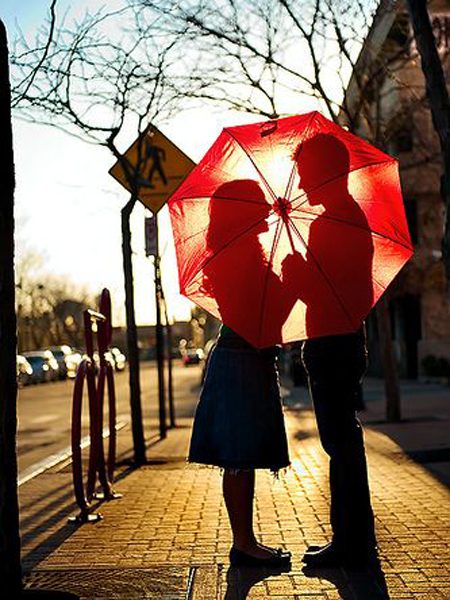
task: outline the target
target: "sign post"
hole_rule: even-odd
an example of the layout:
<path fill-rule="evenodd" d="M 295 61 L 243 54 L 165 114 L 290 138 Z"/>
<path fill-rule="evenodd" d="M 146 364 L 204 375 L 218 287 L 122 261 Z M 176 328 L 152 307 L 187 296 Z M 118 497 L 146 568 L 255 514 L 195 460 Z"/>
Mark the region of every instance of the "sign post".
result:
<path fill-rule="evenodd" d="M 152 220 L 146 221 L 146 250 L 147 256 L 154 256 L 155 278 L 156 328 L 158 368 L 160 430 L 161 438 L 166 436 L 166 425 L 164 387 L 163 352 L 163 335 L 161 319 L 161 306 L 162 290 L 160 270 L 160 258 L 158 250 L 158 232 L 157 213 L 194 167 L 195 163 L 155 127 L 149 124 L 136 140 L 113 166 L 109 172 L 118 182 L 131 192 L 132 196 L 137 197 L 153 214 Z M 137 380 L 140 366 L 136 364 Z M 132 367 L 130 361 L 130 377 Z M 171 381 L 171 372 L 168 379 Z"/>
<path fill-rule="evenodd" d="M 146 256 L 153 256 L 154 262 L 155 303 L 156 309 L 156 348 L 157 360 L 158 382 L 159 420 L 160 435 L 161 439 L 166 437 L 166 418 L 165 395 L 164 368 L 164 338 L 161 317 L 161 311 L 162 291 L 160 267 L 160 260 L 158 242 L 158 218 L 156 214 L 151 217 L 146 217 L 145 222 L 145 234 Z"/>
<path fill-rule="evenodd" d="M 169 413 L 169 417 L 170 427 L 176 427 L 175 418 L 173 400 L 173 396 L 172 357 L 172 334 L 171 325 L 168 314 L 167 303 L 163 293 L 162 297 L 164 309 L 165 316 L 166 330 L 167 334 L 166 339 L 167 358 L 168 364 L 168 393 Z"/>

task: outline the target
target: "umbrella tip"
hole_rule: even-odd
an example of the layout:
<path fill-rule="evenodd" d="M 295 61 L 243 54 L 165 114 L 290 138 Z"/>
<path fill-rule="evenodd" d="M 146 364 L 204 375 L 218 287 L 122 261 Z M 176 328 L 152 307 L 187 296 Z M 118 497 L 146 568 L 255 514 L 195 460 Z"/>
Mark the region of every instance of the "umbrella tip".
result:
<path fill-rule="evenodd" d="M 278 124 L 276 120 L 271 120 L 261 124 L 260 129 L 260 135 L 261 137 L 265 137 L 273 133 L 277 130 L 278 126 Z"/>

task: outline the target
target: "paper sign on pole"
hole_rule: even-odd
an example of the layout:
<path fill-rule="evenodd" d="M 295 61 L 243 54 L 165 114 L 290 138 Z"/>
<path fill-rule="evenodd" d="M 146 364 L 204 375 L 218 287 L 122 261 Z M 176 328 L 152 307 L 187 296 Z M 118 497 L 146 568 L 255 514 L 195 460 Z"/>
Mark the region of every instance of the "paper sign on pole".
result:
<path fill-rule="evenodd" d="M 125 153 L 122 159 L 117 161 L 109 171 L 112 176 L 127 189 L 131 192 L 134 188 L 140 201 L 155 214 L 159 211 L 168 199 L 175 191 L 194 167 L 195 163 L 153 125 L 149 125 L 145 130 Z"/>
<path fill-rule="evenodd" d="M 156 256 L 158 253 L 158 241 L 156 215 L 151 217 L 145 217 L 145 248 L 146 256 Z"/>

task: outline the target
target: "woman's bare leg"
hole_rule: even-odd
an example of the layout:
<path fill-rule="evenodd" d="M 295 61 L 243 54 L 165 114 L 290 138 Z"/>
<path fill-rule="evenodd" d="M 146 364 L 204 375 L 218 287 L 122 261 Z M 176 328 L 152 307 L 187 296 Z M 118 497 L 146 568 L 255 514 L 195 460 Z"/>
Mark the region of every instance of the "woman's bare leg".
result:
<path fill-rule="evenodd" d="M 223 477 L 223 494 L 228 513 L 233 536 L 233 546 L 237 549 L 259 558 L 265 558 L 271 555 L 270 549 L 265 547 L 257 542 L 253 529 L 253 506 L 255 483 L 255 474 L 254 470 L 233 472 L 225 469 Z"/>

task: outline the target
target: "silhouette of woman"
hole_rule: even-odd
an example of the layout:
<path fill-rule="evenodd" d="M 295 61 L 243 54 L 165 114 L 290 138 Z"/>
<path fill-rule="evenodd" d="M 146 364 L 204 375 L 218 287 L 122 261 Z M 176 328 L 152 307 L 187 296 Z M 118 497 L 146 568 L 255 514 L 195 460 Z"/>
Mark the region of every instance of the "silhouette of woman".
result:
<path fill-rule="evenodd" d="M 264 468 L 276 471 L 289 465 L 289 460 L 276 363 L 277 351 L 275 347 L 258 350 L 227 326 L 230 321 L 245 332 L 248 320 L 253 320 L 252 326 L 259 324 L 264 313 L 261 297 L 264 285 L 282 285 L 266 259 L 258 236 L 268 231 L 267 218 L 271 208 L 258 184 L 250 180 L 236 180 L 220 186 L 210 200 L 210 223 L 207 235 L 207 242 L 211 257 L 203 269 L 204 274 L 203 287 L 215 300 L 223 322 L 216 345 L 210 356 L 205 379 L 195 417 L 188 461 L 223 467 L 223 492 L 233 534 L 233 545 L 230 552 L 230 563 L 237 566 L 284 566 L 290 562 L 290 553 L 264 546 L 257 541 L 253 529 L 253 505 L 255 478 L 255 469 Z M 243 284 L 250 271 L 261 286 L 243 295 Z M 240 303 L 256 308 L 241 319 L 236 309 Z M 235 202 L 238 216 L 230 217 L 229 202 Z M 281 327 L 286 316 L 278 315 L 275 327 Z M 253 222 L 252 228 L 243 224 Z"/>

